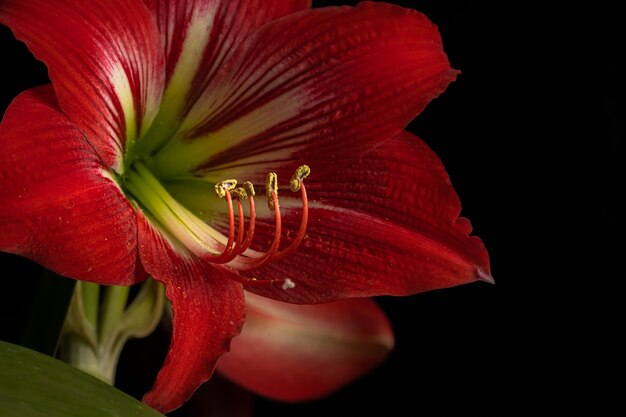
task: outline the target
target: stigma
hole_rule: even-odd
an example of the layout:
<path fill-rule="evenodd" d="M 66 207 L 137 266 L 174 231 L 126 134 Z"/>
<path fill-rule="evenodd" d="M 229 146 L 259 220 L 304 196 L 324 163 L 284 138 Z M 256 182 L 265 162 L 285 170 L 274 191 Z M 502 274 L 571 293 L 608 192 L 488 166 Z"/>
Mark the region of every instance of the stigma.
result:
<path fill-rule="evenodd" d="M 123 186 L 141 207 L 147 216 L 181 244 L 189 252 L 206 262 L 217 264 L 234 272 L 229 276 L 246 286 L 274 286 L 286 290 L 294 288 L 297 283 L 288 278 L 272 279 L 258 279 L 254 277 L 255 271 L 296 251 L 305 237 L 308 221 L 308 200 L 304 180 L 311 172 L 309 167 L 305 165 L 298 167 L 289 181 L 289 188 L 292 192 L 301 194 L 302 211 L 299 229 L 290 242 L 284 244 L 282 217 L 278 195 L 279 183 L 277 174 L 273 172 L 267 173 L 265 188 L 268 208 L 273 215 L 273 236 L 271 244 L 264 252 L 249 249 L 255 237 L 257 219 L 256 194 L 254 185 L 249 180 L 240 185 L 236 179 L 226 179 L 214 185 L 215 194 L 226 203 L 227 214 L 227 226 L 223 232 L 214 228 L 195 214 L 174 198 L 144 164 L 137 162 L 132 167 Z M 247 203 L 248 219 L 244 213 L 244 207 Z"/>

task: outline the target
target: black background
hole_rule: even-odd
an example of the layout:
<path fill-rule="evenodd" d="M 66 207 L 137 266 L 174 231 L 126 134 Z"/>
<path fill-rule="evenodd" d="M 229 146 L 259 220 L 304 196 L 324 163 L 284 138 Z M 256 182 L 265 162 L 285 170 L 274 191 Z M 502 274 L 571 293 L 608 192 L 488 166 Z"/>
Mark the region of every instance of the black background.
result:
<path fill-rule="evenodd" d="M 358 382 L 323 400 L 305 404 L 287 405 L 257 398 L 255 406 L 256 415 L 287 416 L 338 415 L 349 409 L 349 415 L 482 415 L 541 410 L 555 410 L 588 404 L 599 383 L 596 375 L 608 361 L 614 335 L 603 330 L 619 311 L 619 302 L 612 299 L 611 285 L 624 278 L 610 264 L 621 255 L 624 246 L 610 240 L 618 237 L 618 217 L 624 206 L 617 201 L 624 188 L 616 181 L 623 165 L 624 123 L 624 86 L 618 13 L 595 2 L 589 5 L 546 8 L 542 3 L 483 1 L 394 1 L 425 13 L 439 26 L 451 64 L 463 74 L 408 127 L 426 141 L 443 160 L 463 204 L 463 215 L 470 219 L 489 250 L 496 286 L 479 283 L 408 297 L 379 299 L 396 332 L 396 348 L 385 364 Z M 2 295 L 0 339 L 15 340 L 28 305 L 20 296 L 31 291 L 38 267 L 15 256 L 2 254 Z M 0 29 L 0 109 L 4 109 L 15 95 L 29 87 L 46 82 L 46 67 L 36 62 L 5 28 Z M 156 334 L 149 339 L 131 342 L 121 361 L 123 370 L 139 363 L 150 367 L 141 373 L 125 370 L 119 372 L 119 387 L 137 396 L 148 388 L 166 348 L 167 335 Z M 584 347 L 590 344 L 602 353 L 599 357 Z M 189 405 L 173 415 L 191 415 Z M 316 6 L 357 2 L 316 2 Z M 138 360 L 149 351 L 156 358 Z"/>

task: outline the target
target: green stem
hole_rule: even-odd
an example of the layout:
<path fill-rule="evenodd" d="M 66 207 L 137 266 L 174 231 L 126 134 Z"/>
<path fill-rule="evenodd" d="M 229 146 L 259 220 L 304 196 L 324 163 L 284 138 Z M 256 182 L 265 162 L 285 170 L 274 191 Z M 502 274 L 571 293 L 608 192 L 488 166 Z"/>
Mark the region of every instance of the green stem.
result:
<path fill-rule="evenodd" d="M 64 339 L 61 359 L 75 367 L 94 376 L 110 385 L 113 385 L 115 374 L 115 368 L 106 366 L 90 344 L 80 335 L 72 333 L 67 335 Z"/>
<path fill-rule="evenodd" d="M 85 283 L 81 282 L 77 288 L 65 323 L 62 354 L 62 359 L 74 366 L 112 385 L 114 381 L 119 356 L 126 341 L 132 337 L 145 337 L 153 331 L 162 314 L 164 301 L 164 288 L 153 280 L 147 279 L 129 307 L 127 307 L 130 290 L 130 286 L 103 286 L 104 296 L 99 310 L 98 305 L 100 291 L 98 287 L 84 288 Z M 92 324 L 95 319 L 97 325 Z"/>
<path fill-rule="evenodd" d="M 130 289 L 130 286 L 111 286 L 106 287 L 102 310 L 102 314 L 100 319 L 99 340 L 104 344 L 113 335 L 115 327 L 120 321 L 125 311 Z"/>
<path fill-rule="evenodd" d="M 97 328 L 98 320 L 99 301 L 100 285 L 92 283 L 87 282 L 83 282 L 81 285 L 83 303 L 85 315 L 88 321 L 93 327 L 95 329 Z"/>

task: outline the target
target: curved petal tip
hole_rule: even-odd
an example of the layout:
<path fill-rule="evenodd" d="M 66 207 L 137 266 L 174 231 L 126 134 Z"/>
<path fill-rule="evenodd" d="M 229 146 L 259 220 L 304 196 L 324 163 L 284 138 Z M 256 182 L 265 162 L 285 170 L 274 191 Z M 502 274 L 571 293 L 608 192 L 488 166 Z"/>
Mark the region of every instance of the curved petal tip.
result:
<path fill-rule="evenodd" d="M 477 276 L 478 280 L 486 282 L 490 284 L 495 284 L 495 281 L 491 274 L 486 272 L 482 269 L 481 268 L 477 268 Z"/>

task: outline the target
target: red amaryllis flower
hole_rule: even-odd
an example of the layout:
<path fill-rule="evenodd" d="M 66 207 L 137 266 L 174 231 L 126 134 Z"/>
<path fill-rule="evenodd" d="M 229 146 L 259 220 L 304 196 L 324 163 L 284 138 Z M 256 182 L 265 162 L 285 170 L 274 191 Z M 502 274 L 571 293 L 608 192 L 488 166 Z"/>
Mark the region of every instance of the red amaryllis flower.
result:
<path fill-rule="evenodd" d="M 419 13 L 379 2 L 311 10 L 308 0 L 102 0 L 84 1 L 4 0 L 0 4 L 0 22 L 8 26 L 48 68 L 51 85 L 34 88 L 17 97 L 6 112 L 0 128 L 0 250 L 24 255 L 63 275 L 104 284 L 129 285 L 142 281 L 148 273 L 165 284 L 174 311 L 174 331 L 168 357 L 145 401 L 162 412 L 177 408 L 211 374 L 216 362 L 242 328 L 245 312 L 243 288 L 263 296 L 292 303 L 310 304 L 383 294 L 403 295 L 490 278 L 488 256 L 479 238 L 470 237 L 470 223 L 459 216 L 460 203 L 438 158 L 418 139 L 402 129 L 455 78 L 434 25 Z M 253 185 L 266 185 L 267 205 L 255 205 Z M 309 165 L 314 171 L 304 188 Z M 239 189 L 231 178 L 246 182 Z"/>

